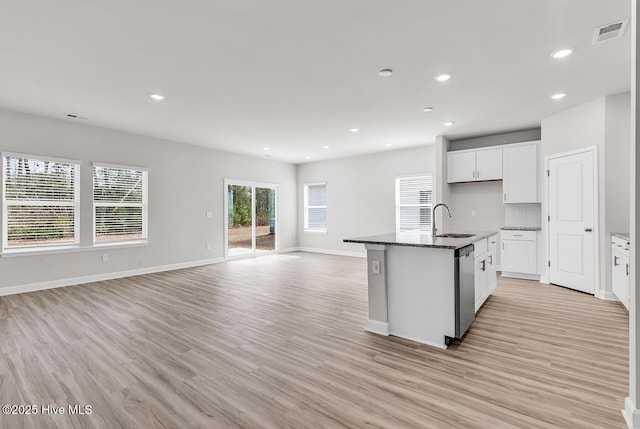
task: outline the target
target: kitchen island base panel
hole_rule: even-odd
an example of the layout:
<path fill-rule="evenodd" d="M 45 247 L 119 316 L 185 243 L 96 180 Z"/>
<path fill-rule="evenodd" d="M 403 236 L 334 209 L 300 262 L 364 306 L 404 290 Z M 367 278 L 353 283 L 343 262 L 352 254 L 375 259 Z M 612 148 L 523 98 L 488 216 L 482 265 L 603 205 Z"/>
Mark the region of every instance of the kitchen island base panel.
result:
<path fill-rule="evenodd" d="M 455 281 L 454 249 L 421 248 L 398 246 L 387 246 L 386 252 L 387 284 L 393 286 L 387 288 L 389 330 L 390 334 L 421 343 L 446 349 L 445 336 L 455 337 L 455 291 L 453 285 Z"/>
<path fill-rule="evenodd" d="M 368 321 L 366 330 L 378 334 L 385 335 L 389 335 L 388 311 L 387 306 L 387 275 L 386 252 L 387 246 L 374 244 L 366 244 L 367 254 L 368 290 L 368 301 L 369 305 L 368 312 Z"/>
<path fill-rule="evenodd" d="M 368 332 L 380 335 L 387 336 L 390 334 L 389 329 L 389 323 L 383 322 L 378 321 L 369 319 L 367 322 L 366 329 L 364 329 Z"/>

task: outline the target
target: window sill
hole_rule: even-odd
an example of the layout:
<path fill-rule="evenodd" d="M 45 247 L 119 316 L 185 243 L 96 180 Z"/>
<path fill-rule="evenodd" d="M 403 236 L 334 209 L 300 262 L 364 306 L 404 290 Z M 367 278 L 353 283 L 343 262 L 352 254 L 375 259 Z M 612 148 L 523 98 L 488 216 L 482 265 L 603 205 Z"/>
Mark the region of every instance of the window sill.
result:
<path fill-rule="evenodd" d="M 100 251 L 106 248 L 121 248 L 144 247 L 148 246 L 151 242 L 147 241 L 140 241 L 138 242 L 129 242 L 107 243 L 98 244 L 91 246 L 81 246 L 77 245 L 69 246 L 63 246 L 52 248 L 17 249 L 6 250 L 0 254 L 0 257 L 7 258 L 25 256 L 32 256 L 52 254 L 70 253 L 90 251 Z"/>
<path fill-rule="evenodd" d="M 304 232 L 306 233 L 317 234 L 321 234 L 325 235 L 327 234 L 327 230 L 311 229 L 305 229 Z"/>

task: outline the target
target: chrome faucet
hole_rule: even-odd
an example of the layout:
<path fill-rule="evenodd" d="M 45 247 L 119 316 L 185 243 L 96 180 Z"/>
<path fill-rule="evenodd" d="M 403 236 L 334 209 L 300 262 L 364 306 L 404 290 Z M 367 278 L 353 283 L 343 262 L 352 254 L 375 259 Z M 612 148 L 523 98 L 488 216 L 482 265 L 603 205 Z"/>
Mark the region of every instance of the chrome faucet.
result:
<path fill-rule="evenodd" d="M 450 218 L 452 217 L 451 213 L 447 205 L 443 203 L 438 203 L 440 204 L 435 205 L 432 210 L 432 218 L 431 216 L 432 224 L 432 237 L 436 238 L 437 231 L 435 218 L 435 214 L 436 210 L 439 206 L 443 206 L 447 211 Z"/>

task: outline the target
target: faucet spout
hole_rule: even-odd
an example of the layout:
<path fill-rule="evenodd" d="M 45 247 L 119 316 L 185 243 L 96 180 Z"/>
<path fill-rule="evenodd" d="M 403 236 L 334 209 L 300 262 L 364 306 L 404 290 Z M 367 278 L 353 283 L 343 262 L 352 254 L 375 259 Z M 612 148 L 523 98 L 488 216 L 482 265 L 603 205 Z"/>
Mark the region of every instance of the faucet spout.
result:
<path fill-rule="evenodd" d="M 434 206 L 432 210 L 432 218 L 431 216 L 432 224 L 432 237 L 436 237 L 437 233 L 436 222 L 435 214 L 438 207 L 443 206 L 447 211 L 449 217 L 451 218 L 452 216 L 450 211 L 447 205 L 443 203 L 439 203 Z"/>

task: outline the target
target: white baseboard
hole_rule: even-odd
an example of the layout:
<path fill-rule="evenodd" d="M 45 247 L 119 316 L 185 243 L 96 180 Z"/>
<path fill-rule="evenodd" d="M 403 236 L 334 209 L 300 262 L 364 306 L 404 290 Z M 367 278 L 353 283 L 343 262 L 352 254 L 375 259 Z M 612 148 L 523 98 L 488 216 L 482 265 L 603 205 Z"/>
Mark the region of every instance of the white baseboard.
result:
<path fill-rule="evenodd" d="M 387 336 L 389 335 L 389 326 L 388 322 L 382 322 L 368 319 L 366 327 L 366 331 L 376 334 Z"/>
<path fill-rule="evenodd" d="M 316 253 L 326 254 L 339 256 L 343 256 L 363 258 L 367 257 L 366 253 L 346 251 L 335 250 L 329 249 L 311 248 L 307 247 L 293 247 L 289 248 L 280 250 L 280 252 L 289 252 L 298 251 Z"/>
<path fill-rule="evenodd" d="M 195 261 L 159 266 L 116 272 L 105 273 L 79 277 L 55 280 L 0 288 L 0 296 L 31 292 L 48 289 L 82 284 L 114 279 L 133 276 L 175 270 L 213 264 L 224 262 L 224 258 L 211 259 Z"/>
<path fill-rule="evenodd" d="M 542 275 L 540 278 L 540 283 L 546 284 L 550 284 L 549 280 L 548 279 L 545 275 Z"/>
<path fill-rule="evenodd" d="M 611 291 L 599 290 L 595 295 L 596 297 L 604 300 L 613 301 L 619 301 L 618 297 Z"/>
<path fill-rule="evenodd" d="M 503 277 L 510 278 L 514 278 L 527 280 L 531 280 L 540 281 L 540 275 L 533 274 L 519 273 L 505 272 L 503 271 L 501 275 Z"/>
<path fill-rule="evenodd" d="M 629 429 L 640 429 L 640 410 L 636 409 L 630 397 L 625 397 L 625 407 L 622 411 L 623 416 L 626 423 Z"/>

